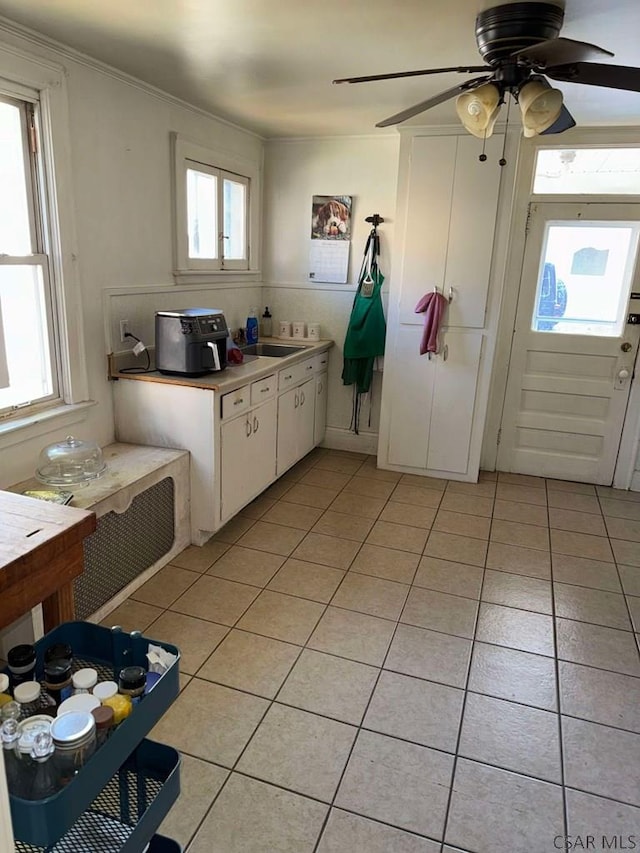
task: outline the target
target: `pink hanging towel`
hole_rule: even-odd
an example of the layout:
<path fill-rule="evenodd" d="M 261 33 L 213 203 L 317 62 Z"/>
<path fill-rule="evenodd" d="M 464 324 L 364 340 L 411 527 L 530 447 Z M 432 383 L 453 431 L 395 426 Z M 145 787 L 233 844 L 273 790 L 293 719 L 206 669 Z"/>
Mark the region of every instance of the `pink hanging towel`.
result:
<path fill-rule="evenodd" d="M 444 312 L 449 302 L 440 292 L 434 291 L 426 294 L 420 300 L 416 306 L 415 313 L 424 313 L 424 329 L 420 347 L 420 354 L 431 353 L 438 353 L 439 349 L 438 336 Z"/>

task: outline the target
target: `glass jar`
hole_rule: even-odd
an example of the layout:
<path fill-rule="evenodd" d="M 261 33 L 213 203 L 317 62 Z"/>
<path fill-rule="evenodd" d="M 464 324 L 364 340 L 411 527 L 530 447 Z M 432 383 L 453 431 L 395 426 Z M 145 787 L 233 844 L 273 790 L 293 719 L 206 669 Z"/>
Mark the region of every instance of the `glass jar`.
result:
<path fill-rule="evenodd" d="M 74 694 L 90 693 L 97 683 L 98 679 L 98 672 L 93 668 L 84 668 L 79 670 L 72 675 L 72 685 Z"/>
<path fill-rule="evenodd" d="M 140 666 L 133 665 L 124 668 L 120 671 L 118 685 L 119 693 L 123 695 L 128 695 L 134 705 L 140 701 L 145 692 L 146 678 L 146 670 Z"/>
<path fill-rule="evenodd" d="M 9 683 L 10 685 L 9 677 L 4 673 L 0 673 L 0 708 L 13 700 L 9 692 Z"/>
<path fill-rule="evenodd" d="M 43 685 L 48 694 L 55 700 L 56 706 L 60 706 L 61 702 L 70 697 L 72 693 L 71 670 L 71 661 L 64 659 L 54 659 L 45 664 L 44 669 L 44 674 Z"/>
<path fill-rule="evenodd" d="M 73 652 L 72 647 L 67 643 L 59 642 L 46 647 L 43 657 L 44 665 L 56 660 L 66 660 L 72 663 L 73 661 Z"/>
<path fill-rule="evenodd" d="M 102 705 L 94 709 L 91 712 L 96 722 L 96 730 L 97 746 L 99 747 L 105 742 L 109 735 L 114 724 L 115 717 L 113 708 L 105 705 Z"/>
<path fill-rule="evenodd" d="M 65 785 L 73 778 L 95 751 L 96 747 L 96 721 L 90 712 L 84 711 L 72 711 L 54 719 L 51 725 L 51 734 L 55 748 L 55 765 L 60 776 L 61 785 Z"/>
<path fill-rule="evenodd" d="M 93 688 L 92 692 L 103 704 L 107 698 L 108 699 L 118 694 L 118 686 L 116 682 L 112 681 L 103 681 L 105 682 L 100 682 Z"/>
<path fill-rule="evenodd" d="M 100 707 L 101 704 L 98 698 L 89 693 L 74 694 L 70 697 L 62 702 L 58 708 L 56 716 L 60 716 L 65 712 L 81 710 L 90 712 L 94 709 Z"/>
<path fill-rule="evenodd" d="M 0 740 L 3 749 L 5 770 L 9 792 L 13 795 L 20 797 L 24 796 L 27 778 L 23 767 L 17 754 L 17 746 L 20 735 L 18 724 L 15 719 L 9 719 L 4 721 L 0 727 Z"/>
<path fill-rule="evenodd" d="M 33 681 L 35 678 L 36 660 L 36 652 L 34 646 L 29 644 L 22 644 L 12 647 L 7 654 L 7 660 L 11 683 L 14 688 L 19 684 L 28 681 Z"/>
<path fill-rule="evenodd" d="M 5 721 L 11 719 L 15 720 L 16 722 L 20 720 L 21 713 L 20 712 L 20 705 L 16 701 L 12 700 L 4 705 L 0 708 L 0 721 L 4 722 Z"/>
<path fill-rule="evenodd" d="M 14 694 L 15 701 L 20 705 L 20 718 L 24 719 L 42 714 L 55 716 L 57 707 L 55 701 L 47 692 L 42 689 L 40 684 L 36 681 L 32 681 L 23 683 L 15 687 Z"/>
<path fill-rule="evenodd" d="M 53 719 L 45 715 L 38 715 L 24 720 L 18 725 L 19 737 L 15 751 L 19 764 L 21 779 L 22 797 L 29 798 L 35 774 L 36 765 L 31 756 L 36 737 L 41 733 L 50 734 Z"/>
<path fill-rule="evenodd" d="M 33 774 L 30 791 L 25 795 L 28 800 L 40 800 L 54 795 L 61 787 L 61 781 L 59 772 L 52 758 L 54 754 L 54 745 L 50 732 L 40 732 L 35 737 L 31 752 L 31 757 L 34 763 Z"/>

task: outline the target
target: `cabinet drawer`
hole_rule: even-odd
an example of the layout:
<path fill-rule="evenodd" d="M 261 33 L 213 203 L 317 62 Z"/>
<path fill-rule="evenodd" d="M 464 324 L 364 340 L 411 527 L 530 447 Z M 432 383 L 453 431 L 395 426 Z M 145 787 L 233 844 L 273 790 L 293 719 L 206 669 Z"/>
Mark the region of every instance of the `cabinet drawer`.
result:
<path fill-rule="evenodd" d="M 329 353 L 325 352 L 314 357 L 313 361 L 314 363 L 314 373 L 320 373 L 328 369 Z"/>
<path fill-rule="evenodd" d="M 276 392 L 276 375 L 272 375 L 261 380 L 252 383 L 251 386 L 250 398 L 252 406 L 258 405 L 274 396 Z"/>
<path fill-rule="evenodd" d="M 248 410 L 251 404 L 251 387 L 248 385 L 222 396 L 221 418 L 224 419 L 240 414 Z"/>
<path fill-rule="evenodd" d="M 279 371 L 278 378 L 278 389 L 282 390 L 297 384 L 303 379 L 305 371 L 304 371 L 303 367 L 307 362 L 303 362 Z"/>

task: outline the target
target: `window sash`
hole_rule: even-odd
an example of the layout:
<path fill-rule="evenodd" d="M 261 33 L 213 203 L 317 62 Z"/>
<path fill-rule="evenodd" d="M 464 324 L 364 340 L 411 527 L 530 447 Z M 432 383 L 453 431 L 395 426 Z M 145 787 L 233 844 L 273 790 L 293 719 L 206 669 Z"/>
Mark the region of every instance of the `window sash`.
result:
<path fill-rule="evenodd" d="M 254 273 L 258 272 L 260 209 L 260 185 L 261 167 L 259 162 L 222 151 L 211 150 L 172 132 L 174 215 L 174 273 L 177 281 L 183 276 L 204 276 L 210 273 L 220 274 L 241 272 Z M 189 168 L 216 176 L 218 180 L 218 237 L 217 258 L 194 257 L 190 251 L 187 173 Z M 225 215 L 235 220 L 238 228 L 229 253 L 229 241 L 225 237 Z M 230 188 L 232 205 L 225 210 L 224 198 L 226 193 L 228 201 Z M 239 212 L 239 199 L 243 199 L 243 209 Z"/>
<path fill-rule="evenodd" d="M 18 398 L 5 391 L 11 386 L 0 381 L 0 419 L 5 419 L 28 407 L 50 405 L 60 401 L 58 356 L 55 344 L 55 318 L 49 269 L 49 260 L 45 254 L 28 256 L 0 256 L 0 280 L 3 270 L 20 267 L 27 267 L 39 272 L 40 285 L 30 301 L 28 294 L 25 303 L 26 310 L 33 307 L 29 302 L 36 302 L 36 316 L 20 317 L 20 308 L 14 305 L 10 320 L 0 282 L 0 302 L 3 328 L 0 332 L 0 368 L 6 364 L 7 374 L 6 380 L 10 380 L 12 369 L 14 377 L 21 369 L 20 362 L 26 358 L 28 368 L 21 378 L 28 388 L 30 381 L 32 392 Z M 29 350 L 29 337 L 35 330 L 38 335 L 38 348 Z M 48 393 L 37 393 L 38 374 L 42 383 L 49 386 Z M 30 364 L 28 360 L 29 356 L 33 359 Z"/>

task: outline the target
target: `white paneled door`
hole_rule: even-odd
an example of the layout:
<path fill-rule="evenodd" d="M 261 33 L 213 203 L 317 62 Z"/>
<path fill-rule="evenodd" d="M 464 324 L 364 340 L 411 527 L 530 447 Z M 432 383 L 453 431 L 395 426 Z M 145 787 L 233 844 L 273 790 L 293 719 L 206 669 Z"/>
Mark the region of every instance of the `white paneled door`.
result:
<path fill-rule="evenodd" d="M 612 483 L 638 348 L 640 326 L 628 323 L 629 313 L 640 312 L 640 278 L 637 261 L 640 230 L 640 211 L 635 204 L 607 204 L 539 203 L 531 206 L 498 454 L 498 470 L 602 484 Z"/>

